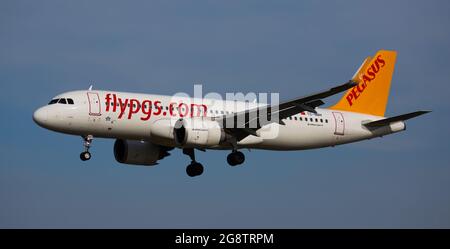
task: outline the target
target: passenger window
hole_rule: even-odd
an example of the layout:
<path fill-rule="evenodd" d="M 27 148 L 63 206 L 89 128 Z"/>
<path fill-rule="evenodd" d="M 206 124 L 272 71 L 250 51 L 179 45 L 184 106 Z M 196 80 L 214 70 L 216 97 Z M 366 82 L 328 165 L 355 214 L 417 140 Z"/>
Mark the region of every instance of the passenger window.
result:
<path fill-rule="evenodd" d="M 63 104 L 67 104 L 66 99 L 65 98 L 61 98 L 58 102 L 58 103 Z"/>
<path fill-rule="evenodd" d="M 310 121 L 313 122 L 313 118 L 310 118 Z"/>
<path fill-rule="evenodd" d="M 318 119 L 316 117 L 315 122 L 318 122 Z"/>
<path fill-rule="evenodd" d="M 295 120 L 297 120 L 297 117 L 294 117 Z"/>
<path fill-rule="evenodd" d="M 51 105 L 56 103 L 60 100 L 58 99 L 53 99 L 47 104 L 50 105 Z"/>
<path fill-rule="evenodd" d="M 328 121 L 329 120 L 325 119 L 325 123 L 328 123 Z"/>
<path fill-rule="evenodd" d="M 320 119 L 320 122 L 323 123 L 323 119 Z"/>
<path fill-rule="evenodd" d="M 69 98 L 67 100 L 68 104 L 72 104 L 70 105 L 74 104 L 74 103 L 73 99 Z"/>
<path fill-rule="evenodd" d="M 299 119 L 301 122 L 303 120 L 301 116 Z"/>

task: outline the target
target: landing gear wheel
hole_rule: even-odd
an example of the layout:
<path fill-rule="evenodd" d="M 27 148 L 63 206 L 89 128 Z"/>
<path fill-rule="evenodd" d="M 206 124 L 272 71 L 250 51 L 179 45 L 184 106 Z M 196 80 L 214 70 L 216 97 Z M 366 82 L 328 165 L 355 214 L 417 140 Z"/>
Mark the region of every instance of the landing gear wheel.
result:
<path fill-rule="evenodd" d="M 230 153 L 227 157 L 227 161 L 230 166 L 236 166 L 237 164 L 235 162 L 233 155 L 233 153 Z"/>
<path fill-rule="evenodd" d="M 242 152 L 238 151 L 237 151 L 230 153 L 227 157 L 227 161 L 230 166 L 234 166 L 242 164 L 245 160 L 245 156 Z"/>
<path fill-rule="evenodd" d="M 82 136 L 83 140 L 84 152 L 83 151 L 80 155 L 80 159 L 83 161 L 86 161 L 90 159 L 91 158 L 91 154 L 89 153 L 89 149 L 90 149 L 93 138 L 93 136 L 92 135 Z"/>
<path fill-rule="evenodd" d="M 202 165 L 203 164 L 201 164 L 197 162 L 192 162 L 192 163 L 188 165 L 186 169 L 186 173 L 191 177 L 193 177 L 201 175 L 203 173 L 204 169 Z"/>
<path fill-rule="evenodd" d="M 86 161 L 90 159 L 91 158 L 91 154 L 87 151 L 86 152 L 82 152 L 80 155 L 80 159 L 83 161 Z"/>
<path fill-rule="evenodd" d="M 203 173 L 204 169 L 202 165 L 196 161 L 195 156 L 194 149 L 192 148 L 184 148 L 183 150 L 183 154 L 190 156 L 191 162 L 187 167 L 185 172 L 191 177 L 193 177 L 201 175 Z"/>

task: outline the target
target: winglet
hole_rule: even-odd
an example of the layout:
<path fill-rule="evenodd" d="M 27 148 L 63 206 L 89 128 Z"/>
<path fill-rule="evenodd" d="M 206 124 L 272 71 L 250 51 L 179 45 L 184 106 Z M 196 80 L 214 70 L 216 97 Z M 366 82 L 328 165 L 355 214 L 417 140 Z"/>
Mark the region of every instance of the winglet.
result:
<path fill-rule="evenodd" d="M 88 91 L 92 91 L 93 85 L 90 85 L 89 89 L 88 90 Z"/>

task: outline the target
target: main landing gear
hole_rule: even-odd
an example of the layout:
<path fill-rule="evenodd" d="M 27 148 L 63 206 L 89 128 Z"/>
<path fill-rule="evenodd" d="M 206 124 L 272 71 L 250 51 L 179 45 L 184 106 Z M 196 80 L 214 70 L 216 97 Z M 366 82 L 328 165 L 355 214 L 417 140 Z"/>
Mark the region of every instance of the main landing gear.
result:
<path fill-rule="evenodd" d="M 93 138 L 93 136 L 92 135 L 88 135 L 83 137 L 84 143 L 83 141 L 84 150 L 85 151 L 80 154 L 80 158 L 82 161 L 86 161 L 90 159 L 91 157 L 91 153 L 90 155 L 89 149 L 91 145 Z"/>
<path fill-rule="evenodd" d="M 199 163 L 195 160 L 195 156 L 194 149 L 192 148 L 186 148 L 184 149 L 183 150 L 183 154 L 185 154 L 189 156 L 191 160 L 191 163 L 187 166 L 186 171 L 187 174 L 191 177 L 193 177 L 198 176 L 202 174 L 204 170 L 203 165 Z"/>
<path fill-rule="evenodd" d="M 230 166 L 234 166 L 242 164 L 245 160 L 245 155 L 241 152 L 236 150 L 232 150 L 234 151 L 227 156 L 227 161 Z"/>
<path fill-rule="evenodd" d="M 230 141 L 230 142 L 232 146 L 232 151 L 227 157 L 227 161 L 230 166 L 234 166 L 242 164 L 245 160 L 245 155 L 241 152 L 237 150 L 238 148 L 236 139 L 235 138 L 231 140 Z"/>
<path fill-rule="evenodd" d="M 195 156 L 194 149 L 192 148 L 187 148 L 183 149 L 183 154 L 187 155 L 191 158 L 191 162 L 186 168 L 186 173 L 191 177 L 199 176 L 203 173 L 204 169 L 203 165 L 198 162 L 195 160 Z M 235 150 L 233 150 L 227 157 L 227 162 L 228 162 L 230 166 L 234 166 L 242 164 L 245 160 L 245 156 L 242 152 Z"/>

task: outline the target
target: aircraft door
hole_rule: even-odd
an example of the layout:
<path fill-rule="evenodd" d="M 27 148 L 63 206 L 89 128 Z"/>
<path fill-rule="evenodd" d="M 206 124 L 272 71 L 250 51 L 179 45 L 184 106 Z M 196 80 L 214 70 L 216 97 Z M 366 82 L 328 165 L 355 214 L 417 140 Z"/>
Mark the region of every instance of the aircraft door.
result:
<path fill-rule="evenodd" d="M 101 116 L 101 106 L 99 97 L 98 93 L 93 92 L 89 92 L 87 93 L 89 105 L 89 115 L 92 116 Z"/>
<path fill-rule="evenodd" d="M 335 130 L 334 134 L 337 135 L 344 135 L 345 126 L 345 122 L 343 114 L 339 112 L 333 112 L 333 114 L 335 121 Z"/>

